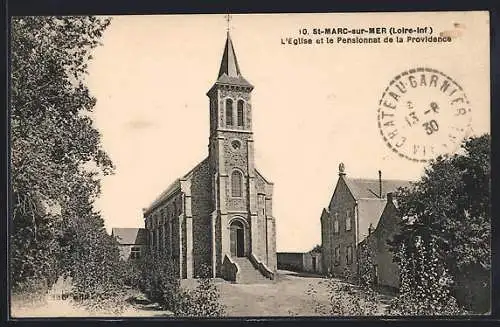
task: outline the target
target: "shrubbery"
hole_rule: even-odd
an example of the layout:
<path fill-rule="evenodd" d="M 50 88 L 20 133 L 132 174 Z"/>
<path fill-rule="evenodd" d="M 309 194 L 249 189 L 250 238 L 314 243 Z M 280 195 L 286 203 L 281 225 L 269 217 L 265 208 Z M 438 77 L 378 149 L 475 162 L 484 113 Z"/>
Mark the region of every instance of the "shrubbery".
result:
<path fill-rule="evenodd" d="M 225 315 L 225 308 L 220 301 L 220 293 L 217 287 L 209 276 L 209 267 L 205 266 L 201 269 L 205 272 L 197 279 L 197 286 L 192 290 L 182 290 L 179 297 L 179 300 L 174 310 L 174 314 L 181 316 L 204 317 L 220 317 Z"/>
<path fill-rule="evenodd" d="M 172 311 L 177 301 L 177 297 L 180 292 L 180 281 L 178 277 L 178 269 L 172 259 L 165 255 L 147 252 L 136 263 L 139 269 L 139 279 L 135 282 L 139 285 L 139 289 L 153 302 L 156 302 L 166 309 Z"/>
<path fill-rule="evenodd" d="M 100 38 L 110 22 L 107 18 L 88 16 L 26 16 L 13 18 L 11 22 L 11 154 L 12 220 L 10 232 L 10 276 L 13 293 L 27 297 L 37 295 L 42 300 L 59 276 L 71 276 L 74 284 L 73 295 L 82 304 L 93 301 L 99 307 L 119 293 L 121 280 L 116 266 L 119 259 L 117 246 L 106 233 L 102 218 L 94 209 L 94 203 L 100 193 L 100 179 L 105 175 L 112 173 L 114 166 L 102 147 L 100 136 L 89 115 L 93 110 L 96 100 L 90 94 L 85 82 L 88 64 L 94 48 L 100 44 Z"/>
<path fill-rule="evenodd" d="M 436 244 L 432 239 L 426 242 L 420 238 L 416 238 L 414 246 L 414 249 L 409 251 L 404 245 L 398 253 L 400 268 L 401 283 L 399 293 L 392 301 L 388 309 L 388 314 L 395 315 L 456 315 L 467 313 L 458 304 L 456 299 L 452 295 L 450 291 L 452 280 L 448 274 L 445 267 L 440 263 L 437 255 Z"/>
<path fill-rule="evenodd" d="M 181 316 L 210 317 L 219 317 L 224 315 L 225 311 L 223 306 L 220 302 L 220 293 L 213 281 L 209 276 L 207 267 L 201 268 L 205 272 L 197 281 L 197 286 L 193 289 L 189 289 L 181 286 L 181 282 L 178 276 L 178 268 L 175 261 L 166 255 L 146 253 L 136 264 L 140 271 L 139 278 L 136 282 L 139 286 L 140 290 L 144 292 L 150 301 L 158 303 L 163 309 L 171 311 L 174 315 Z"/>
<path fill-rule="evenodd" d="M 311 285 L 305 293 L 311 297 L 316 313 L 321 315 L 342 316 L 364 316 L 375 315 L 379 313 L 379 306 L 376 294 L 370 286 L 362 284 L 358 285 L 352 284 L 348 282 L 341 281 L 336 277 L 340 277 L 344 280 L 356 280 L 350 271 L 346 269 L 342 276 L 329 275 L 325 280 L 320 282 L 320 285 L 325 285 L 328 296 L 328 304 L 324 304 L 318 299 L 317 292 Z"/>
<path fill-rule="evenodd" d="M 15 285 L 11 292 L 11 301 L 23 305 L 34 306 L 46 304 L 48 288 L 46 281 L 43 279 L 29 278 Z"/>
<path fill-rule="evenodd" d="M 453 296 L 457 299 L 460 305 L 473 312 L 486 312 L 490 310 L 491 288 L 491 214 L 490 191 L 491 183 L 490 152 L 491 135 L 485 134 L 478 137 L 470 137 L 462 142 L 460 151 L 453 155 L 439 156 L 426 167 L 424 175 L 410 188 L 400 190 L 394 195 L 398 200 L 398 209 L 402 218 L 401 229 L 390 243 L 396 260 L 400 266 L 402 288 L 397 311 L 409 314 L 454 314 L 457 310 Z"/>

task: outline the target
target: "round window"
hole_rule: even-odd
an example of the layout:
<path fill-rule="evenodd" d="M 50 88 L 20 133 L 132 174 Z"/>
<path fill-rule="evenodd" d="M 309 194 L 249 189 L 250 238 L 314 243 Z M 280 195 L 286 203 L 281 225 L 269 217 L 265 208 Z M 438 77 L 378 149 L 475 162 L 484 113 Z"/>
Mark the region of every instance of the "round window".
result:
<path fill-rule="evenodd" d="M 232 144 L 233 149 L 237 150 L 241 148 L 241 142 L 238 140 L 234 140 L 231 142 L 231 146 Z"/>

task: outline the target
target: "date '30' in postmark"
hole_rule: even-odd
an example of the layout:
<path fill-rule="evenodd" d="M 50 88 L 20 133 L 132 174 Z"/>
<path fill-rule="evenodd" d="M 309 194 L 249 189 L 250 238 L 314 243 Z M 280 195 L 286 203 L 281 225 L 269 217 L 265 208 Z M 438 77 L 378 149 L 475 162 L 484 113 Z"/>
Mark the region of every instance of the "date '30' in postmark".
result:
<path fill-rule="evenodd" d="M 449 76 L 437 70 L 429 68 L 416 68 L 404 72 L 396 76 L 389 84 L 385 90 L 379 102 L 378 115 L 378 127 L 384 141 L 390 149 L 400 156 L 413 161 L 426 162 L 442 154 L 455 152 L 460 146 L 461 141 L 468 136 L 471 130 L 471 111 L 470 104 L 462 87 Z"/>

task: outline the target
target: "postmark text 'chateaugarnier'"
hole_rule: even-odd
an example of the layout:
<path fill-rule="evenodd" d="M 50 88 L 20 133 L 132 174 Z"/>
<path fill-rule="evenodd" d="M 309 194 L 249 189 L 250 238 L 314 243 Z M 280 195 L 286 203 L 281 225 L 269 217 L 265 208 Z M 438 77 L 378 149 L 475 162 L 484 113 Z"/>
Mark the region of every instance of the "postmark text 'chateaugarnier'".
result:
<path fill-rule="evenodd" d="M 438 70 L 427 68 L 418 68 L 406 71 L 395 77 L 386 88 L 379 102 L 378 113 L 378 126 L 381 134 L 388 147 L 402 157 L 415 161 L 425 162 L 441 154 L 452 152 L 456 149 L 462 139 L 470 133 L 471 115 L 471 109 L 470 104 L 462 87 L 450 77 Z"/>

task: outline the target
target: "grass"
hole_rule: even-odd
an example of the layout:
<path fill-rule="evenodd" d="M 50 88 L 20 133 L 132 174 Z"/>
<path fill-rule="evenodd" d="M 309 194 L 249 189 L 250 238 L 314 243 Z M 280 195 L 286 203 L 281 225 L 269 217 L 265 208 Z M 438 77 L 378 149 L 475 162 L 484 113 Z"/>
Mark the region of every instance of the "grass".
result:
<path fill-rule="evenodd" d="M 316 276 L 307 276 L 280 271 L 276 282 L 268 284 L 234 284 L 218 279 L 213 280 L 221 293 L 221 300 L 226 308 L 226 315 L 230 317 L 249 317 L 266 316 L 270 317 L 285 316 L 319 316 L 315 311 L 315 305 L 311 297 L 306 294 L 307 290 L 312 287 L 317 291 L 316 300 L 328 306 L 328 296 L 325 285 L 321 282 L 325 280 Z M 19 302 L 13 302 L 11 308 L 13 317 L 86 317 L 91 316 L 110 317 L 115 315 L 99 312 L 90 313 L 77 306 L 70 300 L 48 300 L 44 304 L 35 306 Z M 169 312 L 160 310 L 155 304 L 143 303 L 145 301 L 129 301 L 120 317 L 137 317 L 170 316 Z M 380 295 L 380 309 L 381 314 L 388 300 L 388 296 Z M 190 288 L 196 285 L 195 280 L 183 280 L 183 286 Z M 140 293 L 133 295 L 140 298 Z"/>

